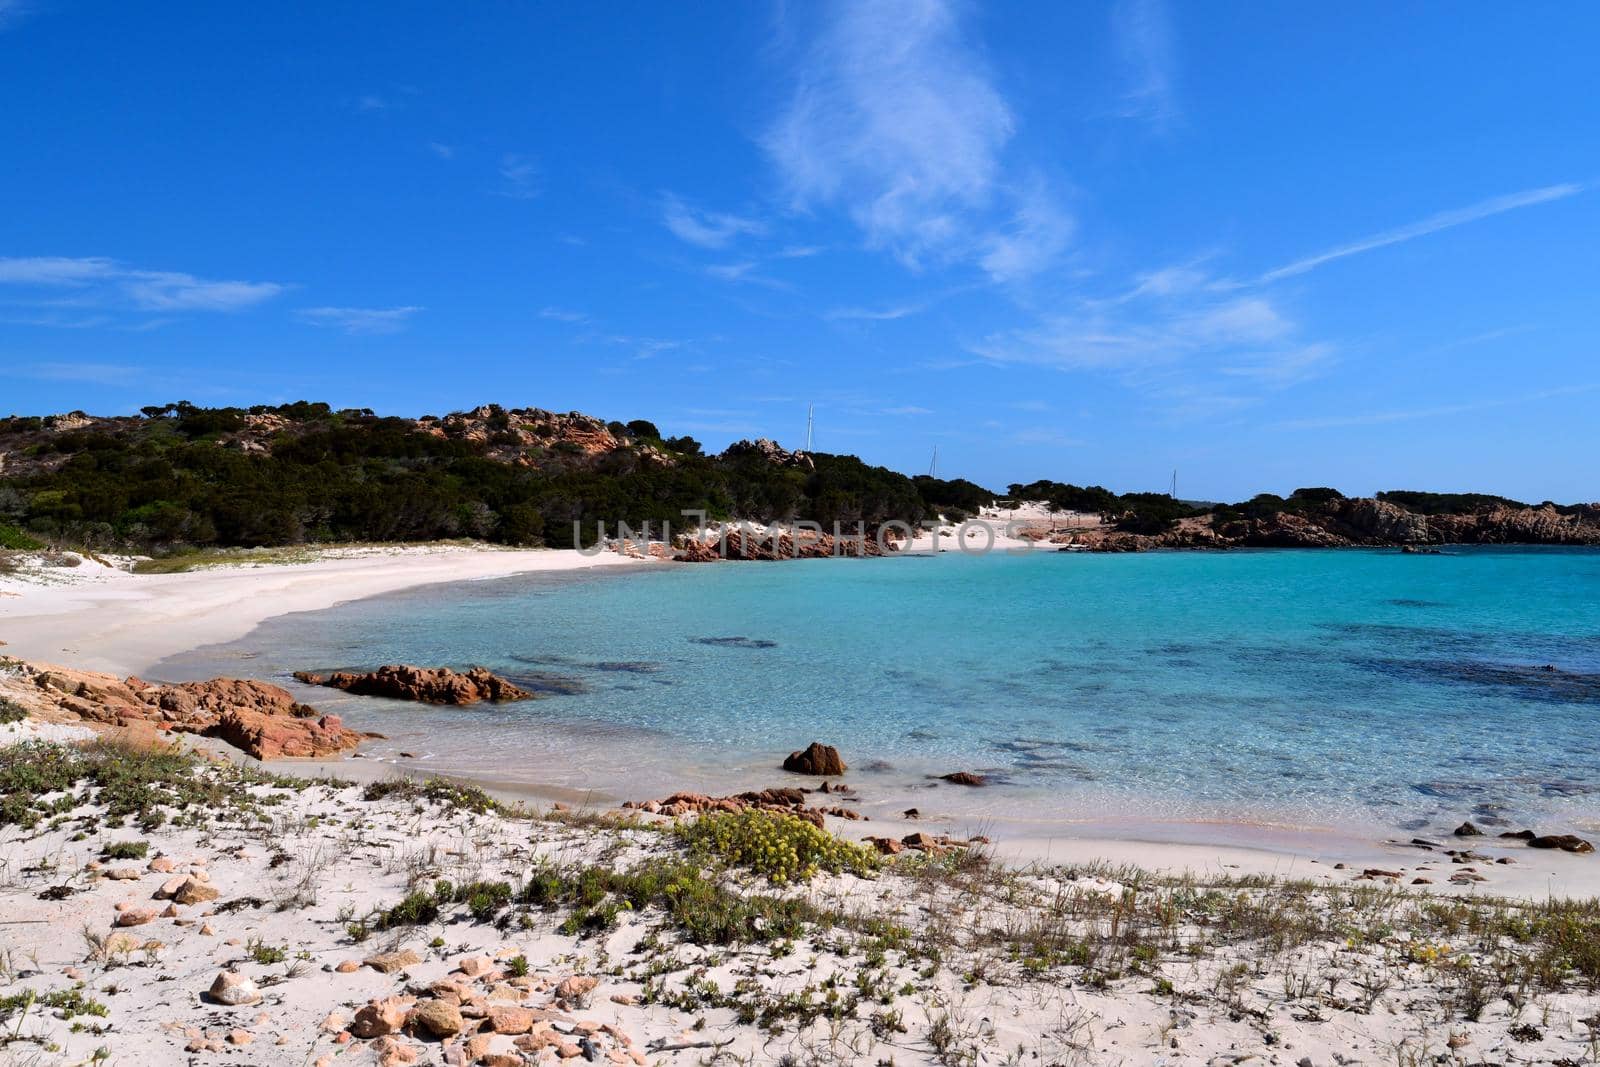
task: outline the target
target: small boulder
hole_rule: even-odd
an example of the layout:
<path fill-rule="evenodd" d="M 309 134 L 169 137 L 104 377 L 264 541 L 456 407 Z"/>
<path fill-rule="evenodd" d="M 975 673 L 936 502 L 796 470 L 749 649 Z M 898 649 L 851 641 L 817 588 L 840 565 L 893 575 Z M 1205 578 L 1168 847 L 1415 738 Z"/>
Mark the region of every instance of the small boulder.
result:
<path fill-rule="evenodd" d="M 975 772 L 961 771 L 938 776 L 941 780 L 955 784 L 972 787 L 981 787 L 987 785 L 987 778 L 983 775 Z"/>
<path fill-rule="evenodd" d="M 556 999 L 579 1005 L 598 985 L 598 978 L 583 976 L 574 976 L 565 979 L 558 984 L 555 990 Z"/>
<path fill-rule="evenodd" d="M 795 773 L 818 776 L 835 776 L 845 774 L 847 767 L 836 748 L 813 741 L 806 749 L 793 752 L 785 759 L 782 766 L 783 770 Z"/>
<path fill-rule="evenodd" d="M 418 1002 L 408 1017 L 408 1023 L 414 1032 L 420 1032 L 438 1039 L 445 1039 L 461 1032 L 464 1025 L 458 1006 L 442 999 L 426 999 Z"/>
<path fill-rule="evenodd" d="M 1530 847 L 1541 849 L 1557 849 L 1573 854 L 1591 853 L 1595 850 L 1593 844 L 1574 835 L 1546 835 L 1531 837 L 1527 842 Z"/>
<path fill-rule="evenodd" d="M 188 905 L 216 900 L 220 897 L 220 892 L 213 886 L 204 881 L 191 876 L 184 881 L 171 896 L 177 904 Z"/>
<path fill-rule="evenodd" d="M 1454 836 L 1461 837 L 1478 836 L 1482 836 L 1482 831 L 1470 821 L 1466 821 L 1453 831 Z"/>
<path fill-rule="evenodd" d="M 222 971 L 217 976 L 206 994 L 212 1002 L 229 1006 L 240 1006 L 260 1003 L 262 996 L 260 990 L 251 979 L 235 971 Z"/>
<path fill-rule="evenodd" d="M 373 1000 L 358 1010 L 349 1027 L 351 1033 L 358 1038 L 375 1038 L 398 1033 L 403 1027 L 407 1018 L 409 1005 L 403 998 L 390 997 L 383 1000 Z"/>
<path fill-rule="evenodd" d="M 152 908 L 130 908 L 120 912 L 113 923 L 117 927 L 128 927 L 147 924 L 155 920 L 159 914 L 157 910 Z"/>
<path fill-rule="evenodd" d="M 526 1034 L 531 1030 L 536 1019 L 533 1010 L 521 1007 L 496 1005 L 490 1008 L 488 1017 L 490 1026 L 495 1033 L 509 1035 Z"/>

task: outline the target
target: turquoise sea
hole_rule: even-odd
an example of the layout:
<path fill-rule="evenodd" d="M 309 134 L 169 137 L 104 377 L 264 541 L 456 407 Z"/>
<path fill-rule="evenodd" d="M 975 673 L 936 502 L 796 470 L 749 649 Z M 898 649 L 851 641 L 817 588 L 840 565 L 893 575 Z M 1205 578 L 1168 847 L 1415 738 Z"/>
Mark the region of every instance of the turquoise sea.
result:
<path fill-rule="evenodd" d="M 497 707 L 431 709 L 298 687 L 302 697 L 391 738 L 370 748 L 378 758 L 412 752 L 417 767 L 640 800 L 682 788 L 730 789 L 782 783 L 781 756 L 815 739 L 839 746 L 870 811 L 916 804 L 1005 828 L 1071 820 L 1200 826 L 1233 823 L 1354 830 L 1361 833 L 1440 832 L 1468 817 L 1487 824 L 1592 829 L 1600 819 L 1600 551 L 1469 547 L 1427 557 L 1384 551 L 1280 551 L 1098 555 L 1046 553 L 680 566 L 573 576 L 534 576 L 429 588 L 271 621 L 242 641 L 168 661 L 165 677 L 243 672 L 284 682 L 289 671 L 386 664 L 484 665 L 549 691 L 546 700 Z M 927 774 L 974 769 L 991 777 L 986 789 L 931 785 Z"/>

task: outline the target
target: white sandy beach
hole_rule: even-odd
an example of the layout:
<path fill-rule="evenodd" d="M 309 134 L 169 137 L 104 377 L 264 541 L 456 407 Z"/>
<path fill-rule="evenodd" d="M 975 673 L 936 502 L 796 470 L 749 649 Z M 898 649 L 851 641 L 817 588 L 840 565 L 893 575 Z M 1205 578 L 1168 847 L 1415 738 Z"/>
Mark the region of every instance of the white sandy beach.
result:
<path fill-rule="evenodd" d="M 573 550 L 516 550 L 450 545 L 330 550 L 309 561 L 238 566 L 218 565 L 181 573 L 140 575 L 85 559 L 79 567 L 52 570 L 45 580 L 0 577 L 0 639 L 7 654 L 30 660 L 54 662 L 118 674 L 138 674 L 168 656 L 204 645 L 236 640 L 267 619 L 286 614 L 324 609 L 339 603 L 425 585 L 480 580 L 534 572 L 554 572 L 650 564 L 612 553 L 586 555 Z"/>

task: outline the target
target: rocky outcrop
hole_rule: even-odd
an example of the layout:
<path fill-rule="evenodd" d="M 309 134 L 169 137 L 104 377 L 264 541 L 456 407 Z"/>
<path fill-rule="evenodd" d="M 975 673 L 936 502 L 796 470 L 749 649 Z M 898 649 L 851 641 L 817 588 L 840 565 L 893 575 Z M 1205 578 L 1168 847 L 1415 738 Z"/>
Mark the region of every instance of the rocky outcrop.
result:
<path fill-rule="evenodd" d="M 847 768 L 838 751 L 835 747 L 813 741 L 806 749 L 793 752 L 785 759 L 782 765 L 783 770 L 795 773 L 818 776 L 836 776 L 844 774 Z"/>
<path fill-rule="evenodd" d="M 536 695 L 481 667 L 474 667 L 463 673 L 446 668 L 423 668 L 402 664 L 384 666 L 370 672 L 337 672 L 325 674 L 304 671 L 296 672 L 294 677 L 303 683 L 339 689 L 353 694 L 375 696 L 435 704 L 470 705 L 486 701 L 494 703 L 533 699 Z"/>
<path fill-rule="evenodd" d="M 1395 544 L 1419 544 L 1433 540 L 1427 519 L 1394 504 L 1374 499 L 1362 498 L 1345 500 L 1341 518 L 1361 536 Z"/>
<path fill-rule="evenodd" d="M 1600 544 L 1600 507 L 1590 505 L 1562 511 L 1548 505 L 1536 508 L 1497 507 L 1477 513 L 1428 516 L 1427 520 L 1433 540 L 1446 543 L 1487 544 L 1563 544 L 1586 545 Z"/>
<path fill-rule="evenodd" d="M 133 676 L 124 680 L 108 674 L 13 661 L 5 679 L 5 696 L 52 721 L 76 721 L 96 725 L 216 737 L 260 760 L 332 757 L 359 744 L 364 736 L 344 727 L 338 716 L 324 715 L 277 686 L 254 680 L 224 679 L 157 686 Z"/>
<path fill-rule="evenodd" d="M 832 816 L 853 821 L 866 819 L 858 811 L 840 806 L 812 806 L 807 801 L 807 791 L 794 788 L 776 788 L 719 797 L 690 792 L 679 792 L 661 800 L 623 803 L 622 807 L 668 817 L 676 817 L 688 814 L 729 813 L 757 810 L 789 815 L 804 819 L 820 827 L 824 826 L 824 816 Z M 846 793 L 846 787 L 841 786 L 835 793 Z"/>
<path fill-rule="evenodd" d="M 775 466 L 814 470 L 815 462 L 809 454 L 803 451 L 788 451 L 770 439 L 761 438 L 754 441 L 741 440 L 731 445 L 721 454 L 725 459 L 754 458 Z"/>
<path fill-rule="evenodd" d="M 733 528 L 713 539 L 686 538 L 675 551 L 674 558 L 681 562 L 714 562 L 720 560 L 768 561 L 847 557 L 858 558 L 881 557 L 896 550 L 895 539 L 887 534 L 881 543 L 870 529 L 863 537 L 849 532 L 839 535 L 803 530 L 762 534 Z"/>

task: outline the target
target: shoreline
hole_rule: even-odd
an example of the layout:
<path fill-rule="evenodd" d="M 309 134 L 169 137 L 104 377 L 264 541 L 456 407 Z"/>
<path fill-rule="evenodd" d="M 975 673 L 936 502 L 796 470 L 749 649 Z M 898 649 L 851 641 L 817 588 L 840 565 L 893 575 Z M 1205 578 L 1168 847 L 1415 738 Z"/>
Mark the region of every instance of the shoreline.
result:
<path fill-rule="evenodd" d="M 570 572 L 605 567 L 650 567 L 649 562 L 613 554 L 584 555 L 575 550 L 514 550 L 475 546 L 429 545 L 329 551 L 311 561 L 237 565 L 221 564 L 183 572 L 141 575 L 85 560 L 65 580 L 50 584 L 0 580 L 0 631 L 5 654 L 40 662 L 67 662 L 74 667 L 124 675 L 147 673 L 164 659 L 206 646 L 240 640 L 268 619 L 427 586 L 508 577 L 521 574 Z"/>
<path fill-rule="evenodd" d="M 183 653 L 244 638 L 269 619 L 421 587 L 536 573 L 557 574 L 650 563 L 618 555 L 587 556 L 571 550 L 512 551 L 459 545 L 332 551 L 309 562 L 219 566 L 172 574 L 136 575 L 85 561 L 90 570 L 54 586 L 0 582 L 0 638 L 4 655 L 126 675 L 138 674 Z M 1366 867 L 1401 870 L 1406 878 L 1451 874 L 1432 854 L 1381 837 L 1353 827 L 1309 826 L 1298 820 L 1208 818 L 1166 821 L 1073 816 L 1005 818 L 959 810 L 965 795 L 949 810 L 932 810 L 919 820 L 897 818 L 897 803 L 867 785 L 871 821 L 827 820 L 831 829 L 851 838 L 888 833 L 990 834 L 998 839 L 993 852 L 1009 861 L 1136 864 L 1160 872 L 1219 870 L 1281 877 L 1285 869 L 1335 883 Z M 427 762 L 357 756 L 332 762 L 279 761 L 258 765 L 270 771 L 323 774 L 360 782 L 397 776 L 438 777 L 475 784 L 506 800 L 558 802 L 583 807 L 657 798 L 631 795 L 621 781 L 589 788 L 498 780 L 493 775 L 431 770 Z M 1482 846 L 1513 857 L 1513 864 L 1489 867 L 1494 878 L 1483 890 L 1515 896 L 1600 896 L 1600 871 L 1590 872 L 1594 859 L 1535 852 L 1489 840 Z M 731 789 L 722 775 L 717 792 L 814 783 L 782 773 L 774 764 L 769 772 L 742 766 Z M 708 788 L 685 780 L 677 788 Z"/>

